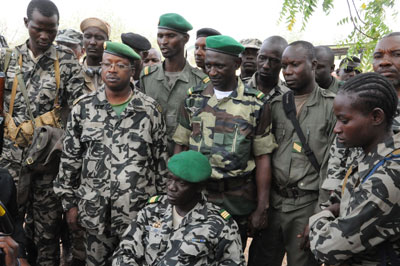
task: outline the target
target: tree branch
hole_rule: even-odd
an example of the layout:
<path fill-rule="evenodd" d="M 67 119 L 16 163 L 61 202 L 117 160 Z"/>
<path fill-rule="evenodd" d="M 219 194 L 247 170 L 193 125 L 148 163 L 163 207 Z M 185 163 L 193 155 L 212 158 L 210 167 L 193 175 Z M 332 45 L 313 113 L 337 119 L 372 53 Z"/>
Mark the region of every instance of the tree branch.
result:
<path fill-rule="evenodd" d="M 365 25 L 366 24 L 361 18 L 357 9 L 355 5 L 354 0 L 352 0 L 353 5 L 357 16 L 360 21 Z"/>
<path fill-rule="evenodd" d="M 366 34 L 358 28 L 355 22 L 354 21 L 352 14 L 350 5 L 349 0 L 346 0 L 348 7 L 350 15 L 350 19 L 352 22 L 354 27 L 358 32 L 362 34 L 368 38 L 375 40 L 377 39 Z"/>

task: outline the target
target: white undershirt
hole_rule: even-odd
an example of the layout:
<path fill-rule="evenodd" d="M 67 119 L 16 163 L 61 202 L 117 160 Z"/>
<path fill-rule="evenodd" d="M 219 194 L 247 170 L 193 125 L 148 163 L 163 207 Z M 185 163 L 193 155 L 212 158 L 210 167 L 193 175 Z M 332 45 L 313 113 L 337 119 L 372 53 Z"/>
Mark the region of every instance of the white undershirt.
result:
<path fill-rule="evenodd" d="M 172 212 L 173 220 L 173 225 L 174 229 L 177 229 L 181 223 L 184 217 L 179 215 L 177 211 L 176 210 L 175 206 L 173 206 L 173 214 Z"/>
<path fill-rule="evenodd" d="M 218 100 L 222 99 L 229 96 L 232 92 L 233 91 L 221 91 L 214 88 L 214 92 L 217 99 Z"/>

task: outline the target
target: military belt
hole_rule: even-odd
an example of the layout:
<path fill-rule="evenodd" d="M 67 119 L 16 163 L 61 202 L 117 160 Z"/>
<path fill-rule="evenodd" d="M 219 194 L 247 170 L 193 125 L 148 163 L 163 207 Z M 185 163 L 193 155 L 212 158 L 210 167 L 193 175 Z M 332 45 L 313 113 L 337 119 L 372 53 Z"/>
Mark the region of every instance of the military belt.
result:
<path fill-rule="evenodd" d="M 315 191 L 309 190 L 305 190 L 299 189 L 297 186 L 297 182 L 296 184 L 289 187 L 280 187 L 274 183 L 272 183 L 272 188 L 281 196 L 285 198 L 296 198 L 304 196 L 309 194 L 318 193 Z"/>
<path fill-rule="evenodd" d="M 247 183 L 252 181 L 252 175 L 250 174 L 243 177 L 235 177 L 223 179 L 209 179 L 209 180 L 206 185 L 206 189 L 215 192 L 220 192 L 236 190 L 240 188 Z"/>

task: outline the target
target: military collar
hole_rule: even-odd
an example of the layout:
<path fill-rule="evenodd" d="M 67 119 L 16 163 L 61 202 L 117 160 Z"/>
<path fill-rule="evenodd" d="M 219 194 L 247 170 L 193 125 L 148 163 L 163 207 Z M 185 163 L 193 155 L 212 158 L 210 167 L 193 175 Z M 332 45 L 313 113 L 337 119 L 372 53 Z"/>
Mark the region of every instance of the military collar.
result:
<path fill-rule="evenodd" d="M 305 104 L 303 105 L 307 106 L 311 106 L 315 105 L 318 101 L 318 95 L 320 90 L 321 90 L 317 84 L 316 84 L 315 88 L 314 88 Z"/>
<path fill-rule="evenodd" d="M 143 100 L 142 96 L 138 95 L 141 93 L 135 88 L 134 89 L 134 85 L 131 82 L 131 87 L 134 92 L 134 93 L 130 101 L 125 110 L 127 112 L 133 112 L 138 110 L 142 110 L 144 107 Z M 103 84 L 99 89 L 94 92 L 95 96 L 93 100 L 93 104 L 96 106 L 105 106 L 107 110 L 112 108 L 108 101 L 106 97 L 105 90 L 105 84 Z"/>
<path fill-rule="evenodd" d="M 367 174 L 368 175 L 372 168 L 386 156 L 393 152 L 395 149 L 399 149 L 400 147 L 400 133 L 399 133 L 387 138 L 384 142 L 380 143 L 376 146 L 374 150 L 365 155 L 364 157 L 358 165 L 359 172 L 360 178 L 364 178 Z"/>
<path fill-rule="evenodd" d="M 181 225 L 184 226 L 192 221 L 202 221 L 207 220 L 208 214 L 208 210 L 207 208 L 205 196 L 202 194 L 201 193 L 201 198 L 197 204 L 193 207 L 193 209 L 188 212 L 184 217 L 182 221 Z M 171 213 L 172 211 L 172 205 L 170 205 L 171 207 Z"/>
<path fill-rule="evenodd" d="M 279 95 L 281 95 L 285 93 L 288 89 L 285 90 L 281 89 L 286 87 L 284 83 L 281 79 L 279 79 L 277 84 L 271 89 L 267 96 L 269 98 L 270 98 L 276 94 L 279 93 Z M 255 72 L 247 84 L 248 87 L 253 88 L 258 90 L 257 83 L 258 72 Z"/>
<path fill-rule="evenodd" d="M 45 56 L 53 60 L 56 60 L 57 58 L 57 54 L 55 46 L 52 44 L 40 57 L 39 55 L 38 61 L 40 61 L 43 56 Z M 29 50 L 28 46 L 29 38 L 25 43 L 17 47 L 20 53 L 23 54 L 28 55 L 29 53 L 28 49 Z"/>
<path fill-rule="evenodd" d="M 242 100 L 243 98 L 245 87 L 243 83 L 240 78 L 237 78 L 238 82 L 238 84 L 237 88 L 232 91 L 232 93 L 226 98 L 230 98 L 238 100 Z M 210 97 L 210 98 L 214 96 L 214 88 L 212 84 L 212 82 L 209 82 L 207 86 L 202 93 L 203 96 Z"/>
<path fill-rule="evenodd" d="M 179 78 L 178 76 L 177 80 L 180 80 L 186 83 L 190 82 L 189 81 L 189 77 L 190 69 L 191 67 L 187 60 L 183 69 L 180 73 Z M 158 80 L 163 80 L 166 78 L 164 68 L 165 61 L 158 67 L 162 68 L 160 70 L 155 77 Z"/>

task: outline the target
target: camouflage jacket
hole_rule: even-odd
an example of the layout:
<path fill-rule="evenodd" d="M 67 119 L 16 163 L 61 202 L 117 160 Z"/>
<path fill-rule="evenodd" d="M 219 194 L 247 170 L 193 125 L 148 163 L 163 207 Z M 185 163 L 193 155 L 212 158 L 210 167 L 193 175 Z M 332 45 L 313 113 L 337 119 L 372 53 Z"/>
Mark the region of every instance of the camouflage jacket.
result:
<path fill-rule="evenodd" d="M 209 78 L 199 69 L 192 67 L 187 61 L 185 66 L 174 85 L 170 87 L 164 71 L 163 64 L 159 64 L 149 67 L 145 67 L 142 71 L 140 78 L 140 82 L 141 90 L 154 99 L 161 105 L 167 126 L 168 141 L 171 142 L 172 137 L 177 125 L 177 115 L 179 108 L 186 96 L 186 93 L 189 88 L 197 85 L 203 82 L 205 83 L 209 82 Z M 171 144 L 170 149 L 174 147 Z"/>
<path fill-rule="evenodd" d="M 327 190 L 334 191 L 338 189 L 347 171 L 354 161 L 362 156 L 363 152 L 361 148 L 346 148 L 341 145 L 336 139 L 330 149 L 330 157 L 328 165 L 328 172 L 327 177 L 323 184 L 323 188 Z M 394 133 L 400 132 L 400 102 L 398 103 L 396 116 L 393 121 L 392 128 Z"/>
<path fill-rule="evenodd" d="M 265 101 L 270 102 L 276 97 L 283 94 L 289 90 L 284 84 L 283 81 L 279 80 L 277 85 L 266 95 L 265 100 Z M 257 86 L 257 77 L 258 73 L 256 71 L 251 78 L 246 84 L 249 87 L 253 89 L 258 89 Z"/>
<path fill-rule="evenodd" d="M 230 216 L 229 214 L 213 204 L 205 201 L 204 196 L 190 212 L 185 216 L 177 229 L 173 229 L 172 206 L 168 201 L 166 196 L 161 196 L 156 202 L 148 205 L 139 212 L 137 220 L 130 225 L 124 234 L 123 238 L 113 256 L 113 266 L 120 266 L 124 265 L 128 266 L 136 265 L 140 266 L 153 265 L 163 266 L 178 265 L 182 266 L 229 265 L 245 265 L 241 242 L 237 224 Z"/>
<path fill-rule="evenodd" d="M 396 134 L 377 146 L 374 150 L 362 158 L 358 164 L 353 164 L 352 169 L 349 174 L 341 199 L 339 216 L 335 218 L 331 212 L 326 210 L 315 215 L 310 218 L 310 230 L 311 250 L 318 259 L 329 265 L 335 265 L 345 261 L 351 265 L 380 265 L 383 248 L 382 243 L 387 241 L 393 247 L 398 258 L 400 254 L 400 204 L 400 159 L 388 160 L 368 177 L 375 165 L 393 151 L 400 148 L 400 134 Z"/>
<path fill-rule="evenodd" d="M 157 103 L 151 98 L 136 90 L 133 97 L 119 118 L 106 98 L 104 85 L 93 93 L 82 97 L 80 101 L 74 107 L 68 120 L 64 142 L 59 174 L 54 183 L 56 194 L 60 196 L 65 210 L 78 205 L 80 224 L 86 228 L 96 230 L 100 233 L 111 225 L 111 229 L 121 235 L 125 229 L 136 216 L 137 212 L 143 207 L 150 196 L 161 193 L 165 193 L 165 185 L 166 163 L 167 159 L 165 125 Z"/>
<path fill-rule="evenodd" d="M 178 126 L 172 139 L 178 144 L 187 146 L 192 150 L 199 151 L 208 157 L 212 168 L 212 177 L 217 179 L 247 176 L 255 170 L 255 156 L 270 154 L 276 147 L 275 137 L 271 134 L 270 113 L 269 105 L 262 100 L 264 94 L 259 91 L 245 87 L 239 78 L 237 89 L 227 97 L 218 101 L 214 93 L 213 85 L 211 83 L 198 86 L 189 90 L 189 94 L 181 108 L 178 118 Z"/>
<path fill-rule="evenodd" d="M 84 80 L 78 60 L 70 50 L 59 46 L 52 46 L 42 55 L 37 59 L 37 63 L 32 59 L 27 46 L 27 42 L 14 48 L 18 53 L 13 52 L 6 74 L 6 82 L 4 94 L 4 110 L 8 112 L 10 104 L 11 92 L 15 74 L 18 64 L 19 54 L 22 55 L 22 72 L 26 87 L 30 103 L 30 108 L 33 112 L 33 116 L 36 117 L 54 109 L 54 102 L 56 95 L 56 83 L 54 62 L 58 57 L 60 69 L 60 79 L 59 104 L 63 106 L 72 106 L 73 101 L 81 95 Z M 26 102 L 18 85 L 14 105 L 13 118 L 17 126 L 22 122 L 30 119 Z M 4 138 L 4 145 L 2 158 L 20 163 L 22 156 L 22 150 L 14 146 L 10 140 Z M 6 49 L 0 49 L 0 69 L 3 69 L 6 52 Z"/>
<path fill-rule="evenodd" d="M 284 212 L 292 211 L 306 206 L 316 201 L 322 182 L 326 176 L 327 167 L 329 155 L 329 148 L 334 138 L 333 130 L 336 122 L 332 107 L 335 94 L 317 86 L 306 101 L 297 117 L 301 128 L 311 149 L 314 153 L 321 168 L 319 174 L 312 165 L 301 147 L 301 142 L 291 122 L 286 116 L 283 109 L 282 96 L 279 96 L 272 100 L 271 104 L 272 118 L 272 130 L 278 144 L 278 149 L 275 150 L 272 156 L 272 180 L 276 187 L 283 188 L 296 186 L 300 190 L 313 191 L 317 193 L 309 193 L 303 196 L 296 198 L 287 198 L 280 196 L 273 188 L 271 191 L 271 206 Z"/>

